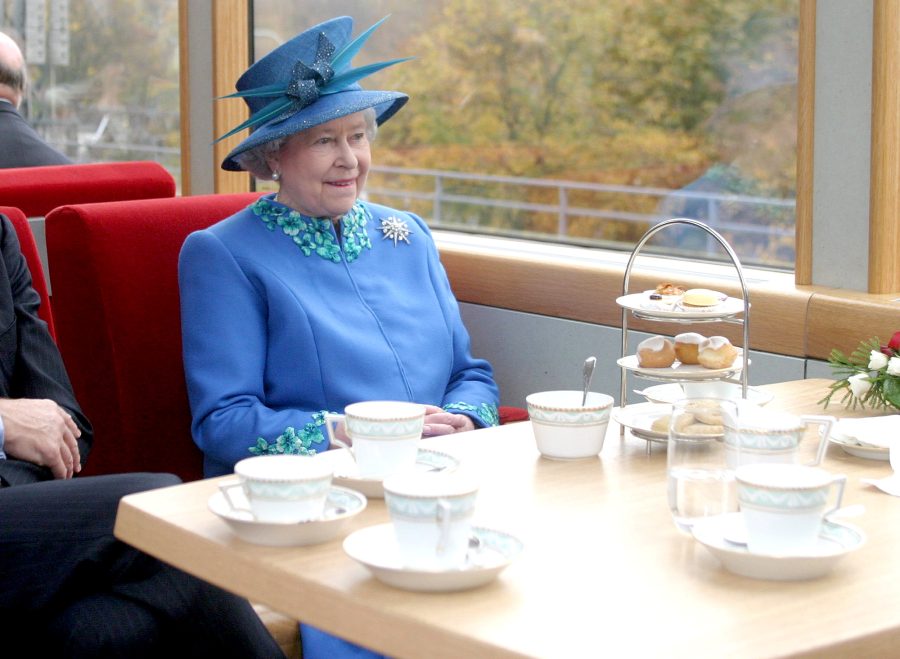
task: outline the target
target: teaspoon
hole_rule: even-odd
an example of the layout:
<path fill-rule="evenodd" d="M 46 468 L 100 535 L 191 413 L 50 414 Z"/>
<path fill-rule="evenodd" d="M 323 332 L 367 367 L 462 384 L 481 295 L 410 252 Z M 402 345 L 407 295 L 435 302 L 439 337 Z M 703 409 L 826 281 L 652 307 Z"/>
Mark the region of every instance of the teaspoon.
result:
<path fill-rule="evenodd" d="M 585 406 L 596 362 L 596 358 L 592 356 L 585 360 L 583 368 L 583 394 L 581 406 Z"/>

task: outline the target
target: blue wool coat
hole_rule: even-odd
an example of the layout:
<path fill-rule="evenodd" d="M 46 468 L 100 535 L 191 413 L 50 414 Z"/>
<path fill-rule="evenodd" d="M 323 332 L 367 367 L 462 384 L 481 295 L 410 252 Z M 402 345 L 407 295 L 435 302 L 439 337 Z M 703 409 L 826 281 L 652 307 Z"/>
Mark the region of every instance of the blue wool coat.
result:
<path fill-rule="evenodd" d="M 433 404 L 471 417 L 477 426 L 497 425 L 498 393 L 489 363 L 471 356 L 469 338 L 430 232 L 419 216 L 360 201 L 341 221 L 342 239 L 338 241 L 331 221 L 307 218 L 275 201 L 272 194 L 210 228 L 190 235 L 182 248 L 179 264 L 184 360 L 194 439 L 205 455 L 204 471 L 208 477 L 232 472 L 236 461 L 258 453 L 319 451 L 328 448 L 322 418 L 326 411 L 340 412 L 349 403 L 364 400 L 399 400 Z M 381 232 L 383 219 L 400 228 L 396 243 Z"/>

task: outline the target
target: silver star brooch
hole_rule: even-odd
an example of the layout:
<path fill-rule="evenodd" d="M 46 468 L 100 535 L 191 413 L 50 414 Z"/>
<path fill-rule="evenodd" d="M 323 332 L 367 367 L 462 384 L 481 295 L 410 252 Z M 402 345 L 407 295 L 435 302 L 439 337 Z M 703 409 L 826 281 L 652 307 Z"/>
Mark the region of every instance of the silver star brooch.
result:
<path fill-rule="evenodd" d="M 395 247 L 400 239 L 410 245 L 409 235 L 410 231 L 405 221 L 393 216 L 382 220 L 380 228 L 383 233 L 383 239 L 392 239 Z"/>

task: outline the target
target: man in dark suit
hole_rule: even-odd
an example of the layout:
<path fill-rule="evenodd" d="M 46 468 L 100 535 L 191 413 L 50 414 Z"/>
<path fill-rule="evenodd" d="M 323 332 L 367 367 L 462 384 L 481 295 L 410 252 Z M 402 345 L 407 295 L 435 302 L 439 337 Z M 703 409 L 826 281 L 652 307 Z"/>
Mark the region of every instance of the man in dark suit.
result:
<path fill-rule="evenodd" d="M 71 164 L 71 160 L 61 153 L 47 144 L 42 139 L 18 112 L 24 93 L 27 75 L 24 59 L 20 48 L 10 36 L 0 32 L 0 168 L 11 168 Z"/>
<path fill-rule="evenodd" d="M 177 477 L 166 474 L 129 474 L 73 478 L 87 458 L 92 439 L 91 427 L 76 402 L 58 350 L 38 312 L 39 300 L 11 222 L 0 214 L 0 656 L 97 657 L 284 657 L 281 651 L 248 602 L 159 561 L 113 538 L 113 529 L 119 498 L 134 492 L 177 484 Z"/>

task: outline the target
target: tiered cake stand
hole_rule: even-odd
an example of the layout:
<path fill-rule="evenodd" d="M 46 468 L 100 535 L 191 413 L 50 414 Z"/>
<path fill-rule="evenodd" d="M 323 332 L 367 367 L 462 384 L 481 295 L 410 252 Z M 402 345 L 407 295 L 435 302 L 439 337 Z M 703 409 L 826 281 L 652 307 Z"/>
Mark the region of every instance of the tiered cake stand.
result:
<path fill-rule="evenodd" d="M 749 370 L 749 319 L 750 303 L 748 289 L 740 261 L 732 248 L 720 234 L 702 222 L 684 218 L 676 218 L 659 223 L 648 230 L 633 249 L 625 269 L 622 296 L 616 300 L 622 308 L 622 345 L 620 407 L 625 409 L 629 373 L 645 379 L 678 383 L 729 380 L 739 371 L 742 397 L 747 398 Z M 688 310 L 676 304 L 670 309 L 654 308 L 648 304 L 649 298 L 644 292 L 629 294 L 629 283 L 634 262 L 649 239 L 659 232 L 678 225 L 693 226 L 705 232 L 718 242 L 728 255 L 737 273 L 740 282 L 742 297 L 738 299 L 729 297 L 724 302 L 710 310 Z M 636 356 L 628 356 L 628 321 L 631 316 L 645 320 L 671 323 L 692 324 L 722 322 L 743 325 L 743 339 L 742 354 L 730 369 L 707 369 L 683 366 L 663 369 L 641 368 L 637 363 Z M 620 432 L 624 434 L 625 425 Z"/>

